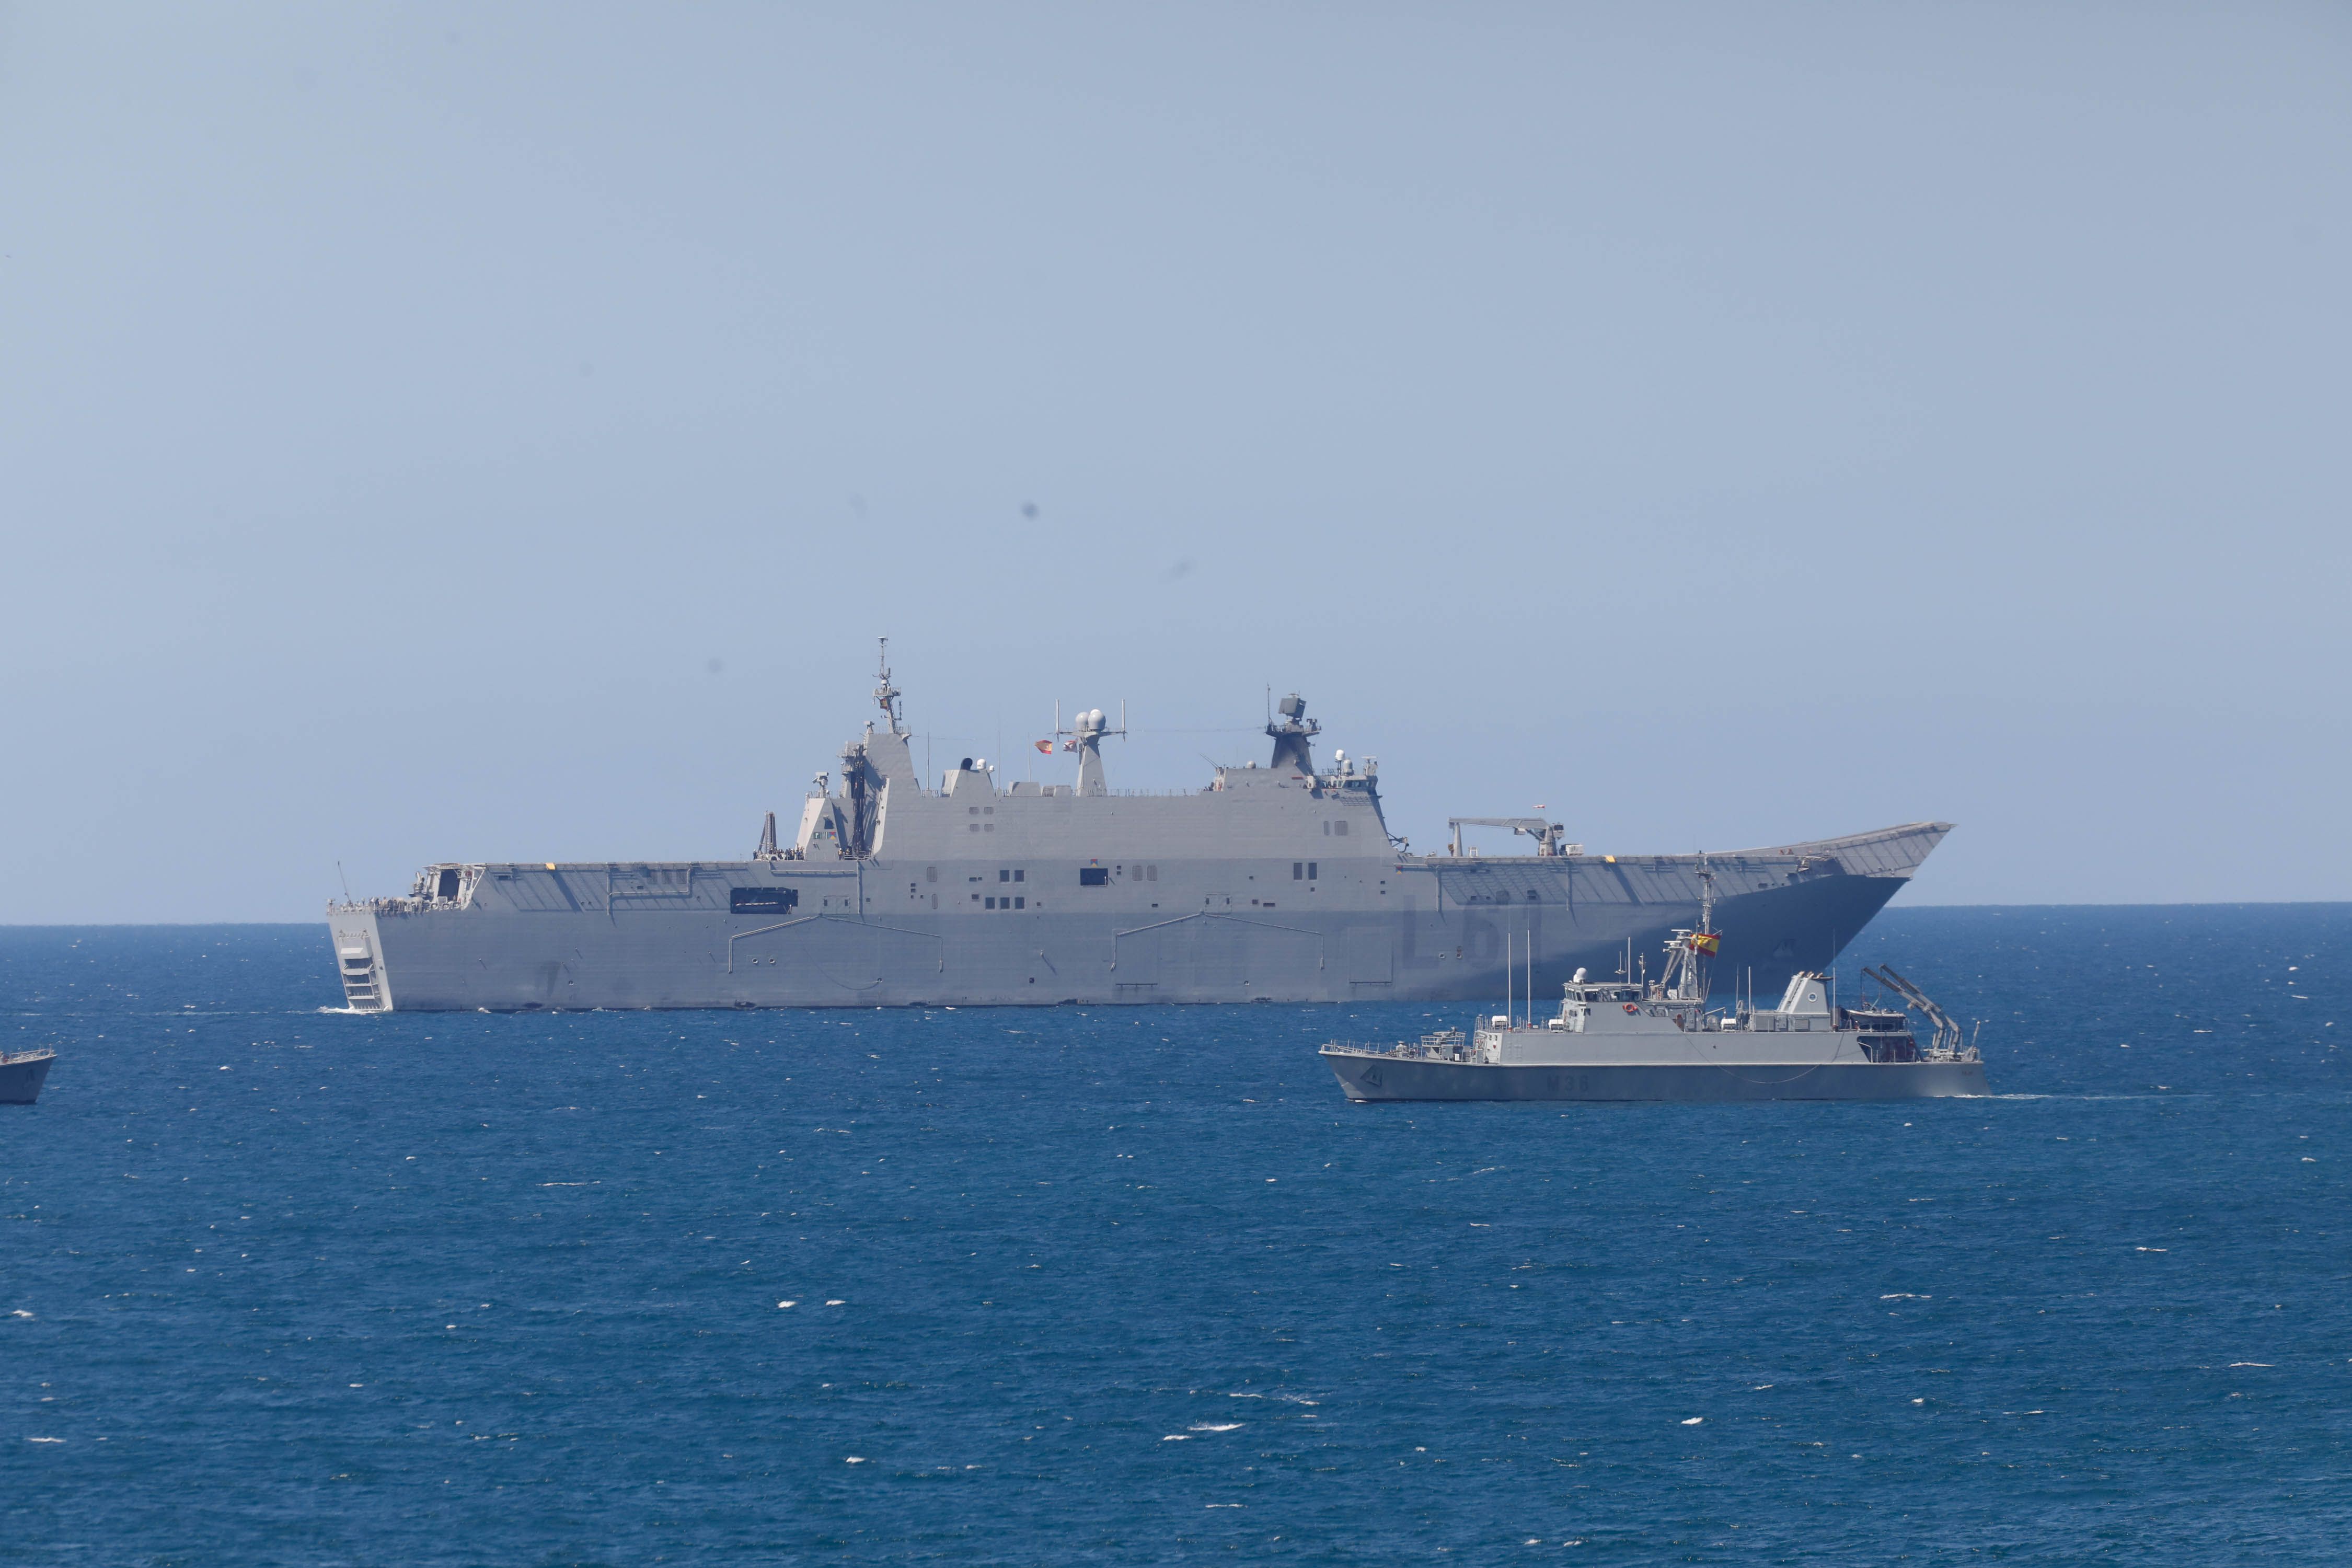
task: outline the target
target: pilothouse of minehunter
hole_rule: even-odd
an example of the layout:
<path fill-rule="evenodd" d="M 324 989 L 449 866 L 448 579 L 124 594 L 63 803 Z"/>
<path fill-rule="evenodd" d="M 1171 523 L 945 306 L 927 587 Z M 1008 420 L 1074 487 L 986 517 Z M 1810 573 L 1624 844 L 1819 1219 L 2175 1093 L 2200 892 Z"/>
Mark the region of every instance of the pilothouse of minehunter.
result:
<path fill-rule="evenodd" d="M 1917 868 L 1949 828 L 1929 821 L 1834 838 L 1701 856 L 1591 854 L 1545 816 L 1454 816 L 1444 853 L 1419 854 L 1390 829 L 1375 759 L 1335 750 L 1327 766 L 1314 755 L 1321 726 L 1295 694 L 1266 720 L 1267 760 L 1217 767 L 1204 785 L 1172 793 L 1114 789 L 1103 747 L 1125 732 L 1089 707 L 1039 748 L 1075 764 L 1065 782 L 1005 781 L 986 758 L 964 757 L 932 779 L 918 774 L 902 700 L 885 658 L 874 696 L 876 713 L 808 792 L 789 845 L 771 811 L 750 858 L 684 862 L 442 861 L 426 866 L 406 895 L 330 904 L 334 956 L 349 1006 L 358 1011 L 1449 1000 L 1497 995 L 1509 963 L 1556 986 L 1580 968 L 1600 972 L 1631 943 L 1645 951 L 1698 916 L 1704 865 L 1717 883 L 1726 934 L 1722 969 L 1778 986 L 1800 970 L 1822 970 Z M 1465 842 L 1466 828 L 1508 828 L 1531 852 L 1486 855 Z"/>

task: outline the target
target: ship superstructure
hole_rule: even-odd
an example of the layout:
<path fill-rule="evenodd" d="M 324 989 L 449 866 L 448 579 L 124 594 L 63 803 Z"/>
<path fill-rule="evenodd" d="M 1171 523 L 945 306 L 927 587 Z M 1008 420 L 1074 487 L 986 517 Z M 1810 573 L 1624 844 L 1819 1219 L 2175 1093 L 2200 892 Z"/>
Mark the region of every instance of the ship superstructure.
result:
<path fill-rule="evenodd" d="M 1101 751 L 1112 730 L 1100 709 L 1081 711 L 1053 742 L 1076 763 L 1069 783 L 1002 782 L 986 759 L 961 758 L 931 785 L 916 770 L 901 705 L 886 661 L 875 696 L 878 712 L 810 792 L 789 844 L 771 814 L 749 859 L 687 862 L 442 862 L 426 867 L 406 896 L 331 904 L 330 924 L 347 1002 L 354 1010 L 595 1008 L 1464 999 L 1496 994 L 1509 948 L 1550 984 L 1689 924 L 1710 879 L 1737 938 L 1725 962 L 1774 985 L 1800 967 L 1825 967 L 1939 843 L 1948 825 L 1926 822 L 1833 839 L 1702 857 L 1589 855 L 1538 818 L 1459 818 L 1453 853 L 1420 856 L 1389 833 L 1374 759 L 1314 758 L 1318 726 L 1295 695 L 1268 721 L 1269 761 L 1217 768 L 1206 787 L 1170 795 L 1113 790 Z M 1508 825 L 1536 839 L 1530 856 L 1461 854 L 1459 826 Z"/>

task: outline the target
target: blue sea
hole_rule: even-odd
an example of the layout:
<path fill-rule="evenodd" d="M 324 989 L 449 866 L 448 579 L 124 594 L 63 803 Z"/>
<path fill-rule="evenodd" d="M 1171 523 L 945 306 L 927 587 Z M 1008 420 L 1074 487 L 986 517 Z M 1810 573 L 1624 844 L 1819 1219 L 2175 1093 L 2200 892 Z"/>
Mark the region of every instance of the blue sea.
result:
<path fill-rule="evenodd" d="M 0 930 L 0 1043 L 60 1051 L 39 1105 L 0 1110 L 0 1559 L 16 1565 L 924 1563 L 2319 1563 L 2352 1560 L 2351 906 L 1893 910 L 1843 964 L 1890 959 L 1981 1032 L 1994 1098 L 1891 1105 L 1349 1107 L 1313 1053 L 1326 1037 L 1412 1037 L 1472 1011 L 1424 1005 L 504 1016 L 343 1015 L 322 926 Z"/>

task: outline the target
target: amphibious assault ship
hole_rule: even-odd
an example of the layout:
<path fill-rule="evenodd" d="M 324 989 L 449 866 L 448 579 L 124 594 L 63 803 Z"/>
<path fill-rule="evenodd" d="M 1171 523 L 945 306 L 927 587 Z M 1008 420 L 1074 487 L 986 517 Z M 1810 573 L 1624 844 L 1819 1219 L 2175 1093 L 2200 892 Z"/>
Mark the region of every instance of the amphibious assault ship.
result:
<path fill-rule="evenodd" d="M 1507 945 L 1529 955 L 1538 983 L 1613 963 L 1629 942 L 1645 949 L 1697 916 L 1705 871 L 1731 930 L 1721 971 L 1777 986 L 1797 970 L 1826 967 L 1939 843 L 1949 825 L 1925 822 L 1819 841 L 1697 857 L 1588 854 L 1544 818 L 1455 817 L 1447 853 L 1417 854 L 1386 825 L 1375 758 L 1315 760 L 1319 726 L 1295 695 L 1267 721 L 1268 762 L 1218 767 L 1205 787 L 1172 794 L 1113 790 L 1100 749 L 1113 730 L 1099 709 L 1082 712 L 1051 742 L 1076 763 L 1068 783 L 1002 782 L 985 760 L 962 758 L 933 784 L 919 774 L 886 658 L 875 697 L 879 711 L 806 798 L 793 842 L 780 841 L 773 814 L 749 859 L 669 863 L 443 862 L 425 867 L 407 896 L 331 903 L 328 919 L 348 1007 L 361 1011 L 1463 1000 L 1495 995 L 1504 981 Z M 1507 827 L 1533 840 L 1532 854 L 1464 854 L 1463 828 Z"/>

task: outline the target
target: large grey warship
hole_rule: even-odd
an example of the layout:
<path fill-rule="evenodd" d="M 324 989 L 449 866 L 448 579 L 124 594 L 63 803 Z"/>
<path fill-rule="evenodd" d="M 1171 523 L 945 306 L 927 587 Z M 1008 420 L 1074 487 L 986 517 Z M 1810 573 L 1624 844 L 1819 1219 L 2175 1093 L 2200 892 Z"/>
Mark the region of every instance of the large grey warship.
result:
<path fill-rule="evenodd" d="M 1923 822 L 1838 838 L 1706 856 L 1590 855 L 1542 818 L 1457 817 L 1447 853 L 1420 854 L 1388 831 L 1374 758 L 1314 760 L 1318 725 L 1293 696 L 1266 724 L 1271 760 L 1218 768 L 1205 788 L 1171 794 L 1112 790 L 1100 748 L 1112 731 L 1099 709 L 1080 713 L 1055 742 L 1076 763 L 1070 783 L 1001 782 L 986 762 L 964 757 L 931 788 L 915 768 L 900 700 L 885 661 L 875 697 L 880 711 L 805 800 L 795 837 L 781 844 L 772 813 L 751 858 L 679 863 L 437 863 L 425 868 L 408 895 L 331 903 L 329 923 L 348 1007 L 361 1011 L 1452 1000 L 1496 994 L 1508 945 L 1528 954 L 1541 983 L 1610 963 L 1629 941 L 1645 948 L 1696 917 L 1706 872 L 1732 931 L 1724 968 L 1776 986 L 1799 968 L 1823 968 L 1912 875 L 1949 826 Z M 1533 838 L 1531 855 L 1464 854 L 1461 828 L 1486 824 Z"/>

